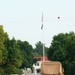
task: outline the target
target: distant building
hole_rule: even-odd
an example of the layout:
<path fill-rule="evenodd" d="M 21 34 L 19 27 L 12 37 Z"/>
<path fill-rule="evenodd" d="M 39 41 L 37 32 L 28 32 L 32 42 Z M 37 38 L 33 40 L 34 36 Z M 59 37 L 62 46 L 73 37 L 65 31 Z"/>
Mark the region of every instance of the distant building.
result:
<path fill-rule="evenodd" d="M 48 56 L 41 57 L 43 56 L 36 56 L 33 58 L 38 60 L 35 65 L 34 63 L 33 66 L 34 75 L 37 75 L 37 70 L 40 70 L 41 66 L 41 64 L 42 62 L 47 61 L 49 61 L 47 57 Z M 43 60 L 44 58 L 44 61 Z"/>

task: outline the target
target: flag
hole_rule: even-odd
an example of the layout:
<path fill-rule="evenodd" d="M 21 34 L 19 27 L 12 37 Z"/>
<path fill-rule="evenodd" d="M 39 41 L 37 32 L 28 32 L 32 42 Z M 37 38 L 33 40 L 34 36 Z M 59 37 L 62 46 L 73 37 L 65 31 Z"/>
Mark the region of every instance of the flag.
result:
<path fill-rule="evenodd" d="M 43 22 L 43 12 L 42 14 L 42 24 Z"/>
<path fill-rule="evenodd" d="M 42 15 L 42 24 L 41 29 L 43 29 L 43 12 Z"/>
<path fill-rule="evenodd" d="M 43 29 L 43 25 L 42 23 L 41 29 Z"/>

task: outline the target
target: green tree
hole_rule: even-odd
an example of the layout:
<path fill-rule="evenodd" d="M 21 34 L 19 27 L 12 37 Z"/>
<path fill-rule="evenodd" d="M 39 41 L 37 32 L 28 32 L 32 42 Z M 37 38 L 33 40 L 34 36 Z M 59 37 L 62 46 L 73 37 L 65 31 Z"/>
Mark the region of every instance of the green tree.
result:
<path fill-rule="evenodd" d="M 75 75 L 75 33 L 73 32 L 69 32 L 71 33 L 67 33 L 65 34 L 61 33 L 56 36 L 56 34 L 53 38 L 53 40 L 50 47 L 49 48 L 48 53 L 48 57 L 50 60 L 59 61 L 61 62 L 64 68 L 64 71 L 65 75 Z"/>
<path fill-rule="evenodd" d="M 5 44 L 6 44 L 6 47 L 8 51 L 8 57 L 7 61 L 5 65 L 6 65 L 5 68 L 5 72 L 8 74 L 14 73 L 13 74 L 15 73 L 19 73 L 20 69 L 19 68 L 22 64 L 22 57 L 18 44 L 17 46 L 17 42 L 14 37 L 12 40 L 8 40 Z"/>
<path fill-rule="evenodd" d="M 37 42 L 35 45 L 36 47 L 34 49 L 34 54 L 32 55 L 37 56 L 43 56 L 43 43 L 42 45 L 41 41 Z M 47 46 L 46 48 L 44 44 L 45 53 L 45 57 L 47 54 Z"/>
<path fill-rule="evenodd" d="M 7 39 L 8 37 L 7 33 L 4 32 L 3 27 L 4 26 L 0 25 L 0 73 L 1 75 L 4 71 L 3 65 L 5 64 L 7 60 L 7 56 L 8 52 L 6 48 L 5 47 L 4 43 Z"/>
<path fill-rule="evenodd" d="M 27 67 L 25 68 L 29 67 L 32 67 L 33 60 L 33 56 L 32 52 L 33 54 L 33 49 L 31 45 L 26 41 L 24 41 L 18 40 L 17 43 L 19 46 L 22 56 L 23 63 L 22 64 L 21 68 Z"/>

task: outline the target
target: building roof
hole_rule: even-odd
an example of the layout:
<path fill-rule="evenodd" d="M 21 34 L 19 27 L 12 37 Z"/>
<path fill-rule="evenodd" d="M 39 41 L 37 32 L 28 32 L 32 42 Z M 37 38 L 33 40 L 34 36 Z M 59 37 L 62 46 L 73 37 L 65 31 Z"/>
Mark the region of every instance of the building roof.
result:
<path fill-rule="evenodd" d="M 43 61 L 43 57 L 45 61 L 49 61 L 48 60 L 47 56 L 42 57 L 44 56 L 35 56 L 33 57 L 40 60 L 38 61 Z"/>

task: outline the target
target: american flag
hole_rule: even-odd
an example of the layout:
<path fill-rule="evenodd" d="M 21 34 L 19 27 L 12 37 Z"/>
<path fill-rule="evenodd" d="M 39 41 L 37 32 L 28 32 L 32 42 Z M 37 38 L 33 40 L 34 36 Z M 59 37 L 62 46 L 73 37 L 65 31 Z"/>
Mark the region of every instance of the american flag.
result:
<path fill-rule="evenodd" d="M 43 12 L 42 15 L 42 24 L 41 29 L 43 29 Z"/>

